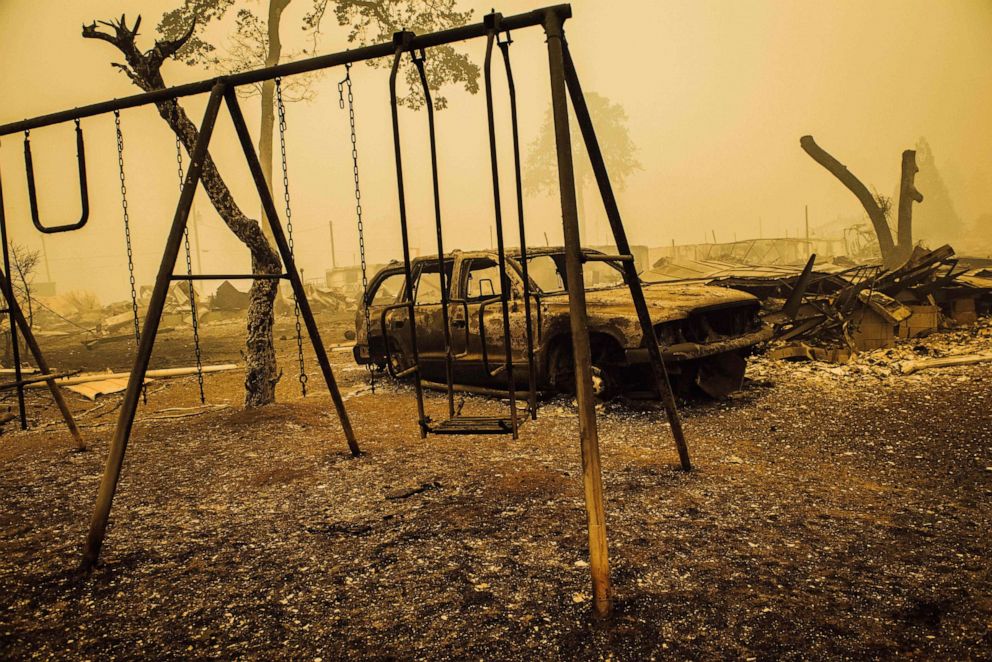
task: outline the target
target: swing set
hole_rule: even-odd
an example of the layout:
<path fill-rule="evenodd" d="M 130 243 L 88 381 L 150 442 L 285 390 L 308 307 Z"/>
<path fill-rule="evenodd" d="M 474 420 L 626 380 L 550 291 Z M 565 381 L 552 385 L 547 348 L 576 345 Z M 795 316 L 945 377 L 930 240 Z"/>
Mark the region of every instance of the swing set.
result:
<path fill-rule="evenodd" d="M 486 302 L 501 307 L 505 356 L 489 374 L 506 376 L 510 404 L 507 417 L 469 417 L 455 414 L 452 367 L 459 358 L 452 351 L 449 307 L 455 310 L 465 302 L 450 299 L 445 273 L 434 114 L 424 65 L 429 48 L 485 36 L 485 86 L 499 274 L 504 283 L 507 276 L 493 103 L 491 65 L 493 46 L 500 48 L 506 73 L 511 117 L 517 217 L 524 288 L 528 282 L 516 99 L 509 54 L 511 31 L 541 26 L 546 34 L 565 250 L 565 260 L 592 579 L 594 608 L 599 615 L 610 612 L 611 595 L 600 460 L 582 263 L 595 259 L 621 263 L 684 471 L 691 467 L 676 405 L 607 170 L 562 27 L 572 13 L 569 5 L 557 5 L 507 17 L 493 11 L 481 23 L 420 35 L 407 31 L 396 32 L 391 43 L 383 43 L 126 97 L 0 126 L 0 137 L 25 131 L 25 162 L 33 224 L 43 233 L 69 232 L 83 228 L 89 215 L 81 118 L 114 113 L 137 354 L 120 410 L 83 553 L 82 568 L 91 569 L 98 560 L 145 376 L 171 282 L 187 281 L 201 401 L 203 388 L 194 280 L 270 279 L 289 280 L 294 298 L 301 388 L 306 395 L 307 380 L 303 362 L 302 325 L 306 329 L 352 456 L 361 454 L 294 259 L 288 169 L 286 155 L 286 116 L 281 91 L 282 77 L 344 65 L 347 74 L 339 84 L 341 109 L 347 92 L 363 285 L 365 289 L 366 330 L 370 330 L 364 233 L 350 67 L 353 63 L 392 56 L 389 81 L 406 300 L 391 307 L 406 312 L 412 347 L 412 365 L 394 373 L 414 376 L 421 434 L 517 434 L 521 416 L 537 417 L 530 291 L 524 290 L 527 350 L 528 408 L 517 410 L 508 308 L 509 287 Z M 122 110 L 207 93 L 209 97 L 185 175 L 182 169 L 182 150 L 177 136 L 177 159 L 182 187 L 143 325 L 140 330 L 131 245 L 120 116 Z M 445 348 L 448 418 L 435 422 L 426 414 L 419 364 L 410 249 L 396 91 L 397 72 L 406 53 L 417 70 L 426 103 Z M 285 271 L 277 274 L 192 274 L 187 220 L 222 103 L 226 105 Z M 46 228 L 39 222 L 28 131 L 69 121 L 75 122 L 82 213 L 78 222 Z M 275 80 L 287 231 L 282 226 L 236 95 L 237 86 Z M 568 109 L 569 98 L 583 137 L 619 255 L 597 256 L 583 253 L 580 244 Z M 20 326 L 71 432 L 79 440 L 78 431 L 17 305 L 10 282 L 6 230 L 0 196 L 0 230 L 5 274 L 0 274 L 18 366 L 16 330 Z M 186 274 L 172 273 L 181 248 L 185 247 Z"/>

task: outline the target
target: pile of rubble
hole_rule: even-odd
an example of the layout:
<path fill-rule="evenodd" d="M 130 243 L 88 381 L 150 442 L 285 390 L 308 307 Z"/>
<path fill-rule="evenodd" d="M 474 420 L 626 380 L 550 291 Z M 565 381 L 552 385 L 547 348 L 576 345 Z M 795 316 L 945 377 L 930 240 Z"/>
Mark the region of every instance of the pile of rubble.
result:
<path fill-rule="evenodd" d="M 893 346 L 860 352 L 849 356 L 843 363 L 831 363 L 820 361 L 809 361 L 798 363 L 796 358 L 783 361 L 773 350 L 751 358 L 748 364 L 747 377 L 756 382 L 781 379 L 786 372 L 791 378 L 808 379 L 824 383 L 847 384 L 853 382 L 893 383 L 905 380 L 927 379 L 933 370 L 992 361 L 992 318 L 984 317 L 971 326 L 914 339 L 897 339 Z"/>
<path fill-rule="evenodd" d="M 87 345 L 121 339 L 133 338 L 135 306 L 140 324 L 145 318 L 152 291 L 151 286 L 142 286 L 134 302 L 127 300 L 101 305 L 96 296 L 87 291 L 74 291 L 51 297 L 33 297 L 30 307 L 22 301 L 22 308 L 31 311 L 32 324 L 38 336 L 65 336 L 85 333 Z M 224 280 L 213 295 L 202 296 L 195 287 L 193 291 L 199 323 L 205 325 L 243 318 L 249 304 L 249 293 Z M 169 288 L 161 319 L 162 330 L 190 325 L 193 321 L 189 285 L 184 282 L 175 282 Z M 311 309 L 317 314 L 346 312 L 354 308 L 354 301 L 341 292 L 309 283 L 304 286 Z M 288 288 L 281 288 L 274 305 L 276 316 L 292 315 L 294 311 L 293 298 Z"/>
<path fill-rule="evenodd" d="M 719 275 L 709 280 L 711 284 L 747 291 L 761 299 L 764 310 L 763 317 L 775 330 L 773 356 L 777 358 L 805 358 L 833 362 L 847 362 L 855 353 L 893 347 L 898 340 L 924 337 L 939 330 L 969 326 L 992 310 L 992 270 L 972 265 L 956 257 L 952 248 L 946 245 L 932 251 L 917 247 L 907 261 L 897 268 L 888 269 L 872 264 L 854 265 L 842 259 L 826 266 L 817 266 L 813 255 L 802 271 L 741 269 L 741 273 Z"/>
<path fill-rule="evenodd" d="M 967 271 L 959 268 L 952 248 L 946 245 L 931 252 L 918 247 L 908 260 L 896 269 L 886 270 L 876 266 L 856 266 L 846 271 L 817 277 L 813 271 L 813 257 L 797 279 L 791 292 L 778 309 L 768 315 L 766 319 L 775 326 L 777 339 L 799 341 L 810 340 L 823 347 L 837 347 L 861 351 L 893 346 L 895 338 L 913 338 L 935 332 L 942 324 L 966 325 L 975 323 L 979 312 L 987 312 L 991 301 L 989 296 L 992 280 L 984 288 L 957 278 Z"/>

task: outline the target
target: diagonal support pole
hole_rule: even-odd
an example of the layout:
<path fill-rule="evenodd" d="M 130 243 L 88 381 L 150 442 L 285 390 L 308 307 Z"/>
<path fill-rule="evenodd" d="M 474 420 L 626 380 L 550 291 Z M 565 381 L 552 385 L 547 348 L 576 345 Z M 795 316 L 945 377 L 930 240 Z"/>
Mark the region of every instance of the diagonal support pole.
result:
<path fill-rule="evenodd" d="M 632 255 L 631 251 L 602 153 L 567 44 L 562 38 L 565 78 L 578 124 L 583 137 L 619 253 L 623 255 Z M 624 273 L 638 317 L 661 399 L 665 408 L 683 471 L 691 471 L 691 464 L 685 438 L 668 374 L 644 297 L 642 286 L 635 264 L 631 261 L 623 261 Z"/>
<path fill-rule="evenodd" d="M 34 357 L 38 369 L 43 376 L 52 374 L 48 364 L 15 297 L 11 297 L 7 302 L 11 317 L 22 331 L 26 345 Z M 76 445 L 76 450 L 81 451 L 86 450 L 86 444 L 59 387 L 55 383 L 53 375 L 52 379 L 45 380 L 55 402 Z M 0 272 L 0 291 L 5 293 L 12 290 L 12 284 L 4 273 Z M 22 391 L 24 385 L 20 384 L 17 388 Z"/>
<path fill-rule="evenodd" d="M 361 455 L 346 409 L 331 368 L 329 358 L 324 347 L 297 268 L 281 225 L 245 120 L 237 100 L 235 88 L 227 88 L 225 96 L 228 109 L 263 206 L 263 210 L 284 265 L 319 364 L 345 435 L 351 454 L 356 457 Z"/>
<path fill-rule="evenodd" d="M 225 89 L 225 83 L 221 80 L 213 86 L 191 159 L 173 221 L 168 236 L 143 327 L 134 366 L 130 375 L 112 440 L 103 477 L 101 482 L 81 564 L 81 570 L 88 571 L 96 564 L 104 538 L 111 509 L 144 380 L 154 345 L 172 276 L 172 271 L 177 259 L 194 196 L 202 171 L 208 147 Z"/>
<path fill-rule="evenodd" d="M 13 312 L 13 306 L 8 305 L 6 311 L 8 315 L 13 366 L 15 374 L 15 382 L 23 381 L 20 358 L 20 349 L 17 332 L 18 325 Z M 0 186 L 0 241 L 4 273 L 10 273 L 10 253 L 7 235 L 5 208 L 3 200 L 2 186 Z M 16 387 L 16 393 L 18 404 L 20 426 L 22 430 L 27 430 L 27 419 L 23 385 Z M 9 279 L 3 289 L 4 298 L 7 302 L 16 301 L 12 286 L 12 282 Z"/>
<path fill-rule="evenodd" d="M 566 282 L 569 298 L 571 335 L 574 361 L 585 500 L 587 513 L 594 610 L 597 616 L 606 617 L 612 609 L 606 529 L 597 423 L 592 387 L 591 352 L 581 254 L 576 195 L 568 113 L 568 103 L 564 73 L 562 18 L 554 9 L 545 12 L 545 22 L 551 83 L 551 91 L 566 260 Z"/>

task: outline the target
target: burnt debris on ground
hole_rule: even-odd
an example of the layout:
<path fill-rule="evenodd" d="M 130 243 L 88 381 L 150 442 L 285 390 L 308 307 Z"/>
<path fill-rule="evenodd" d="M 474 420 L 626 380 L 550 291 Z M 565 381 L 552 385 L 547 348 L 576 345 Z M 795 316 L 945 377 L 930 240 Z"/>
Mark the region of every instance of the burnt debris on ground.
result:
<path fill-rule="evenodd" d="M 394 657 L 606 658 L 795 656 L 800 657 L 872 657 L 902 654 L 960 660 L 989 647 L 992 458 L 989 454 L 989 363 L 902 373 L 902 361 L 976 352 L 988 344 L 990 326 L 980 325 L 860 354 L 853 364 L 799 363 L 753 357 L 744 390 L 723 401 L 697 403 L 682 410 L 697 470 L 682 474 L 658 413 L 650 404 L 606 403 L 598 407 L 618 610 L 608 626 L 592 622 L 574 403 L 567 396 L 545 403 L 536 422 L 522 428 L 520 441 L 475 437 L 418 440 L 414 402 L 409 385 L 383 381 L 371 395 L 366 374 L 345 351 L 330 354 L 366 455 L 350 460 L 326 394 L 298 398 L 291 386 L 280 404 L 254 411 L 240 411 L 241 375 L 236 371 L 206 375 L 211 404 L 234 406 L 175 419 L 163 417 L 196 406 L 196 380 L 189 377 L 153 383 L 139 417 L 101 567 L 87 578 L 74 573 L 120 396 L 108 395 L 95 404 L 68 393 L 93 452 L 70 454 L 68 437 L 51 406 L 33 408 L 32 430 L 3 435 L 0 488 L 7 501 L 0 526 L 1 642 L 8 656 L 224 656 L 361 657 L 373 650 Z M 224 324 L 208 332 L 204 341 L 222 362 L 238 355 L 239 327 Z M 165 336 L 157 360 L 182 364 L 189 348 L 173 332 Z M 69 343 L 53 339 L 52 357 L 67 367 Z M 465 394 L 480 411 L 497 411 L 499 401 Z M 342 333 L 353 320 L 342 316 L 321 323 Z M 279 342 L 281 361 L 292 363 L 293 342 Z M 430 410 L 444 409 L 443 394 L 427 396 Z M 290 320 L 283 320 L 276 337 L 290 333 Z"/>

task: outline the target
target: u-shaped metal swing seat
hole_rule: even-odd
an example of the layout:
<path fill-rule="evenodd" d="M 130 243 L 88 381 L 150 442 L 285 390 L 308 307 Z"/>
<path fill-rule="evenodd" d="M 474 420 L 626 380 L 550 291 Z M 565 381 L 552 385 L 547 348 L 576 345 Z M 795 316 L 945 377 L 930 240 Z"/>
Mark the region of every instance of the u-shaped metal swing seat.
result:
<path fill-rule="evenodd" d="M 89 208 L 84 139 L 79 119 L 74 119 L 75 125 L 81 211 L 80 219 L 74 223 L 50 227 L 44 226 L 40 221 L 30 139 L 30 130 L 24 130 L 24 155 L 30 210 L 33 224 L 40 232 L 51 234 L 77 230 L 86 225 L 89 217 Z"/>
<path fill-rule="evenodd" d="M 395 53 L 390 78 L 390 90 L 399 201 L 399 210 L 404 259 L 406 301 L 388 308 L 406 310 L 409 317 L 412 366 L 398 374 L 414 374 L 421 434 L 512 434 L 515 439 L 520 422 L 516 403 L 509 312 L 509 289 L 501 287 L 501 293 L 486 303 L 501 304 L 504 350 L 504 362 L 490 373 L 493 377 L 505 372 L 509 399 L 509 416 L 462 416 L 456 414 L 454 403 L 453 365 L 457 358 L 453 355 L 449 319 L 449 305 L 467 303 L 450 299 L 450 278 L 446 277 L 437 162 L 436 137 L 433 104 L 425 68 L 426 54 L 424 50 L 410 52 L 421 83 L 428 119 L 437 248 L 437 265 L 440 282 L 442 321 L 444 329 L 446 389 L 449 418 L 435 423 L 426 415 L 420 378 L 419 357 L 415 316 L 399 129 L 396 77 L 403 52 L 408 51 L 412 33 L 401 32 L 394 35 Z M 527 271 L 516 102 L 508 50 L 510 39 L 498 40 L 500 22 L 498 13 L 486 16 L 487 38 L 485 74 L 490 157 L 492 167 L 495 223 L 497 243 L 497 261 L 501 282 L 508 281 L 500 198 L 492 88 L 491 65 L 493 45 L 498 42 L 507 72 L 511 105 L 517 208 L 523 266 L 529 386 L 530 390 L 527 413 L 536 418 L 536 377 L 534 361 L 530 292 Z M 383 311 L 383 332 L 386 348 L 390 346 L 385 320 L 388 309 Z M 484 306 L 479 315 L 480 332 L 483 332 Z"/>

